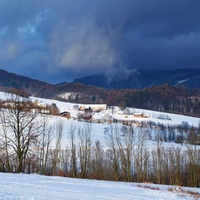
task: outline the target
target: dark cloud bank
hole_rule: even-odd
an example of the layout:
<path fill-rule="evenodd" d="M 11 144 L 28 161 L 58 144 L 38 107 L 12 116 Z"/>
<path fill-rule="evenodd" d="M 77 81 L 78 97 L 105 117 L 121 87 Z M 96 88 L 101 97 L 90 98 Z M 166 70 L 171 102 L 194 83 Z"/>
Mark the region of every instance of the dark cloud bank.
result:
<path fill-rule="evenodd" d="M 100 0 L 57 0 L 0 0 L 0 68 L 16 73 L 28 76 L 53 83 L 72 80 L 78 77 L 101 72 L 109 74 L 120 70 L 145 69 L 157 68 L 161 69 L 186 68 L 200 68 L 200 0 L 169 0 L 165 1 L 159 0 Z"/>

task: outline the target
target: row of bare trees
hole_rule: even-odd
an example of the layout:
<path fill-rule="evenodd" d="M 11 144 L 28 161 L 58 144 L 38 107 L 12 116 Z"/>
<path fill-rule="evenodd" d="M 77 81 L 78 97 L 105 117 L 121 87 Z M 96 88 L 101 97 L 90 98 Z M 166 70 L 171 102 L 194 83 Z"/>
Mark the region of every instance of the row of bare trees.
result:
<path fill-rule="evenodd" d="M 49 175 L 57 175 L 73 177 L 88 178 L 119 181 L 152 182 L 162 184 L 185 185 L 189 186 L 200 187 L 200 149 L 194 138 L 192 142 L 185 144 L 175 144 L 165 142 L 162 138 L 165 133 L 165 130 L 158 129 L 157 137 L 155 141 L 150 140 L 150 129 L 145 126 L 136 128 L 129 126 L 120 126 L 116 124 L 107 127 L 104 131 L 104 141 L 96 141 L 91 137 L 95 135 L 92 129 L 92 125 L 86 123 L 84 127 L 77 127 L 72 124 L 65 133 L 62 122 L 58 120 L 54 123 L 51 122 L 52 118 L 35 112 L 28 111 L 27 106 L 30 104 L 28 99 L 13 95 L 12 97 L 13 103 L 11 107 L 6 109 L 2 109 L 0 113 L 0 122 L 1 126 L 0 133 L 0 170 L 6 172 L 16 172 L 37 173 Z M 197 130 L 192 130 L 197 134 Z"/>
<path fill-rule="evenodd" d="M 104 131 L 105 139 L 104 143 L 92 140 L 92 136 L 93 135 L 91 124 L 86 124 L 86 126 L 82 128 L 71 125 L 68 131 L 66 144 L 64 149 L 62 145 L 64 143 L 62 123 L 57 123 L 53 129 L 56 134 L 54 134 L 54 142 L 52 139 L 52 130 L 49 129 L 42 137 L 46 136 L 46 145 L 40 140 L 42 143 L 37 147 L 38 152 L 34 154 L 30 153 L 30 157 L 26 158 L 25 172 L 33 173 L 34 172 L 49 175 L 58 175 L 71 177 L 101 179 L 117 181 L 152 182 L 162 184 L 183 185 L 187 186 L 200 187 L 200 176 L 199 172 L 200 168 L 200 149 L 198 145 L 185 144 L 183 145 L 174 143 L 174 145 L 160 141 L 154 142 L 148 140 L 148 136 L 146 128 L 136 130 L 132 127 L 128 127 L 124 126 L 120 127 L 116 126 L 108 126 Z M 49 148 L 48 145 L 51 146 L 53 142 L 55 148 Z"/>
<path fill-rule="evenodd" d="M 65 150 L 68 156 L 64 156 L 61 160 L 65 164 L 62 169 L 64 175 L 73 177 L 90 178 L 109 180 L 120 181 L 153 182 L 161 184 L 184 185 L 198 187 L 200 187 L 200 149 L 198 145 L 184 144 L 185 145 L 177 144 L 173 144 L 165 143 L 159 140 L 156 143 L 148 140 L 147 128 L 141 128 L 136 130 L 132 127 L 121 126 L 121 128 L 117 126 L 110 126 L 105 129 L 105 141 L 102 145 L 99 140 L 94 142 L 91 139 L 91 127 L 87 126 L 83 129 L 72 126 L 69 132 L 70 146 Z"/>

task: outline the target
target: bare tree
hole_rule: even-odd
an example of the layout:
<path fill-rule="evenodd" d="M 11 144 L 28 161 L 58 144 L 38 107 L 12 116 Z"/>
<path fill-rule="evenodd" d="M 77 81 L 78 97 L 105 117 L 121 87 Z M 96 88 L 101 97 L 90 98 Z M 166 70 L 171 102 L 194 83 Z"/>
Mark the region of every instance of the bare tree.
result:
<path fill-rule="evenodd" d="M 132 157 L 134 145 L 134 131 L 133 127 L 131 127 L 123 126 L 120 131 L 120 134 L 116 135 L 116 140 L 119 152 L 121 163 L 122 170 L 123 174 L 123 180 L 127 181 L 131 181 L 131 173 L 132 161 Z"/>
<path fill-rule="evenodd" d="M 47 115 L 43 115 L 41 121 L 42 126 L 41 129 L 41 133 L 37 141 L 36 151 L 37 151 L 39 169 L 38 170 L 40 173 L 45 174 L 47 173 L 47 166 L 49 162 L 50 164 L 50 148 L 52 141 L 54 137 L 54 126 L 48 123 L 49 118 Z"/>
<path fill-rule="evenodd" d="M 6 142 L 11 149 L 15 152 L 16 156 L 16 171 L 19 172 L 23 172 L 25 168 L 24 167 L 25 162 L 27 154 L 30 150 L 32 146 L 36 144 L 37 139 L 39 135 L 39 132 L 40 124 L 37 120 L 37 112 L 31 112 L 30 109 L 31 103 L 29 99 L 24 97 L 20 97 L 20 96 L 16 94 L 12 94 L 14 95 L 11 95 L 9 100 L 9 104 L 5 110 L 5 125 L 9 130 L 9 134 L 7 134 L 6 138 Z"/>
<path fill-rule="evenodd" d="M 98 141 L 95 141 L 95 146 L 91 149 L 93 150 L 92 153 L 92 170 L 94 178 L 101 179 L 105 178 L 104 177 L 104 173 L 106 166 L 104 166 L 105 162 L 104 164 L 104 152 L 101 146 L 100 141 L 96 140 Z"/>
<path fill-rule="evenodd" d="M 58 121 L 55 125 L 56 139 L 56 143 L 54 151 L 53 149 L 52 162 L 53 174 L 56 175 L 58 175 L 58 173 L 57 169 L 62 167 L 61 158 L 60 160 L 61 156 L 61 146 L 63 131 L 63 125 L 62 121 Z M 58 165 L 58 164 L 60 164 L 59 168 Z"/>
<path fill-rule="evenodd" d="M 147 133 L 145 128 L 143 127 L 141 127 L 138 132 L 137 135 L 136 145 L 134 149 L 134 162 L 136 177 L 138 182 L 148 181 L 147 180 L 147 174 L 148 158 L 149 158 L 147 149 L 146 145 L 146 141 L 148 136 L 148 133 Z"/>
<path fill-rule="evenodd" d="M 78 138 L 79 142 L 78 143 L 79 147 L 78 156 L 79 154 L 80 164 L 80 174 L 82 178 L 85 178 L 90 167 L 91 149 L 92 142 L 91 137 L 91 125 L 87 123 L 84 129 L 79 129 L 78 134 Z"/>
<path fill-rule="evenodd" d="M 71 153 L 70 156 L 71 154 L 70 159 L 70 172 L 72 176 L 72 177 L 76 177 L 77 175 L 77 158 L 76 147 L 77 149 L 76 144 L 76 136 L 75 129 L 76 131 L 76 126 L 71 124 L 70 129 L 68 133 L 69 140 L 70 144 L 70 149 Z"/>
<path fill-rule="evenodd" d="M 119 151 L 117 146 L 116 137 L 118 134 L 119 136 L 119 129 L 116 124 L 116 126 L 115 127 L 111 126 L 107 127 L 104 132 L 105 136 L 105 139 L 106 143 L 110 149 L 107 153 L 109 156 L 112 163 L 113 177 L 114 175 L 113 179 L 118 182 L 120 174 L 119 169 Z"/>
<path fill-rule="evenodd" d="M 200 168 L 200 150 L 197 146 L 196 144 L 194 145 L 188 145 L 187 149 L 188 163 L 187 169 L 188 175 L 188 186 L 197 187 L 199 187 L 200 185 L 200 172 L 199 174 Z"/>
<path fill-rule="evenodd" d="M 7 172 L 11 172 L 12 171 L 11 167 L 10 160 L 11 155 L 9 153 L 8 136 L 8 128 L 6 124 L 6 116 L 8 116 L 4 113 L 6 113 L 5 110 L 1 110 L 0 113 L 0 119 L 1 127 L 0 132 L 1 140 L 2 144 L 1 149 L 3 152 L 3 158 L 2 158 L 3 160 L 1 161 L 4 166 L 4 170 Z"/>

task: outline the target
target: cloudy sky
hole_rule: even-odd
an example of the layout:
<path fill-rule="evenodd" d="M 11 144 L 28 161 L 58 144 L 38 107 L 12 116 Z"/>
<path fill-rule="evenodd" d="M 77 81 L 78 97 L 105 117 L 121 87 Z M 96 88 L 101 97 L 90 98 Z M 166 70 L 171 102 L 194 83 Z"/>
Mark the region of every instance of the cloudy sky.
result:
<path fill-rule="evenodd" d="M 108 74 L 122 70 L 128 71 L 134 69 L 158 69 L 191 68 L 200 68 L 200 0 L 0 0 L 0 69 L 4 69 L 11 72 L 27 76 L 52 83 L 58 83 L 64 81 L 71 81 L 75 78 L 96 73 L 106 73 Z"/>

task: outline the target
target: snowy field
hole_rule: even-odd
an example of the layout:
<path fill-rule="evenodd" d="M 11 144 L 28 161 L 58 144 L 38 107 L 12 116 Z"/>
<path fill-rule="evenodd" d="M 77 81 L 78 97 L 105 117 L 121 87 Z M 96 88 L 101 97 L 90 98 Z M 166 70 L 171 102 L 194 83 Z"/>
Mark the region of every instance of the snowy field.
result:
<path fill-rule="evenodd" d="M 153 121 L 153 122 L 162 124 L 167 125 L 179 125 L 183 122 L 188 122 L 189 125 L 194 126 L 198 126 L 200 122 L 200 118 L 187 116 L 174 114 L 160 112 L 142 109 L 133 108 L 129 108 L 130 112 L 133 113 L 142 113 L 147 116 L 149 117 L 147 118 L 134 118 L 133 115 L 126 115 L 126 113 L 121 111 L 119 107 L 115 107 L 114 113 L 112 110 L 108 110 L 100 112 L 99 115 L 103 115 L 107 114 L 112 115 L 115 119 L 122 120 L 127 120 L 148 121 Z M 78 111 L 73 109 L 74 104 L 73 103 L 63 102 L 55 100 L 41 98 L 35 97 L 30 97 L 31 100 L 34 101 L 38 100 L 39 102 L 48 104 L 50 105 L 54 103 L 56 104 L 60 112 L 66 111 L 70 112 L 72 117 L 77 117 L 77 113 Z M 160 119 L 161 116 L 168 118 L 166 119 Z M 84 105 L 82 104 L 75 104 L 78 105 Z M 1 92 L 0 94 L 0 99 L 1 97 Z M 91 105 L 93 104 L 88 104 Z"/>
<path fill-rule="evenodd" d="M 135 200 L 146 200 L 153 199 L 158 200 L 181 199 L 179 200 L 188 199 L 193 199 L 195 198 L 186 193 L 178 191 L 168 191 L 169 188 L 173 188 L 173 186 L 169 186 L 149 184 L 140 184 L 139 188 L 137 183 L 129 183 L 117 182 L 101 181 L 82 179 L 69 178 L 61 177 L 52 177 L 44 176 L 33 174 L 30 175 L 26 174 L 12 174 L 0 173 L 0 199 L 3 200 Z M 200 189 L 190 188 L 184 188 L 184 192 L 189 190 L 200 193 Z M 150 188 L 144 188 L 145 186 Z"/>
<path fill-rule="evenodd" d="M 187 122 L 190 126 L 194 126 L 197 127 L 200 123 L 200 118 L 181 115 L 159 112 L 149 110 L 133 108 L 129 108 L 130 113 L 141 113 L 149 117 L 147 118 L 136 118 L 135 119 L 133 115 L 128 115 L 123 112 L 117 107 L 116 106 L 114 112 L 111 110 L 102 111 L 98 114 L 102 116 L 106 114 L 112 115 L 115 119 L 122 120 L 127 120 L 146 121 L 150 121 L 166 125 L 179 125 L 183 122 Z M 82 104 L 76 104 L 65 102 L 63 102 L 51 99 L 47 99 L 35 97 L 30 97 L 30 98 L 33 102 L 37 100 L 38 102 L 47 104 L 48 105 L 56 104 L 60 112 L 68 111 L 71 115 L 71 117 L 76 118 L 77 118 L 77 113 L 80 112 L 74 109 L 74 105 L 84 105 Z M 4 92 L 0 92 L 0 99 L 5 100 L 9 97 L 9 94 L 6 95 Z M 164 119 L 159 119 L 162 117 Z M 92 104 L 88 104 L 91 105 L 92 107 Z"/>
<path fill-rule="evenodd" d="M 174 126 L 180 125 L 184 122 L 187 122 L 191 126 L 199 127 L 200 122 L 200 118 L 174 114 L 159 112 L 148 110 L 133 108 L 129 108 L 129 112 L 134 113 L 142 113 L 149 118 L 134 118 L 133 113 L 132 115 L 128 115 L 119 109 L 119 107 L 115 107 L 114 111 L 107 109 L 96 114 L 100 116 L 103 116 L 107 114 L 112 115 L 115 119 L 122 120 L 128 120 L 132 119 L 136 121 L 151 121 L 160 124 Z M 78 105 L 80 106 L 84 104 L 74 104 L 72 103 L 59 101 L 51 99 L 47 99 L 35 97 L 29 97 L 33 102 L 37 101 L 44 104 L 49 105 L 56 104 L 60 112 L 68 111 L 73 119 L 66 120 L 68 119 L 58 116 L 49 116 L 48 120 L 49 124 L 54 124 L 57 122 L 61 122 L 63 126 L 62 148 L 64 148 L 68 145 L 69 139 L 68 133 L 69 133 L 72 126 L 76 128 L 76 132 L 79 128 L 84 129 L 88 124 L 87 122 L 81 122 L 77 120 L 76 121 L 78 110 L 74 109 L 74 105 Z M 102 147 L 108 147 L 105 143 L 105 135 L 104 133 L 106 128 L 110 126 L 110 124 L 106 123 L 101 124 L 97 123 L 89 123 L 91 127 L 91 134 L 92 132 L 91 139 L 93 141 L 97 141 L 97 140 L 101 142 Z M 5 92 L 0 92 L 0 99 L 4 100 L 8 99 L 9 95 L 4 93 Z M 155 146 L 155 142 L 150 141 L 148 146 L 152 147 Z M 164 145 L 170 145 L 179 146 L 178 144 L 172 143 L 167 143 Z M 119 123 L 111 125 L 120 127 L 123 125 Z M 55 140 L 50 146 L 53 148 L 55 144 Z M 135 130 L 139 130 L 139 127 L 136 127 Z M 165 117 L 162 119 L 160 119 L 160 116 Z M 92 104 L 89 105 L 93 106 Z"/>

